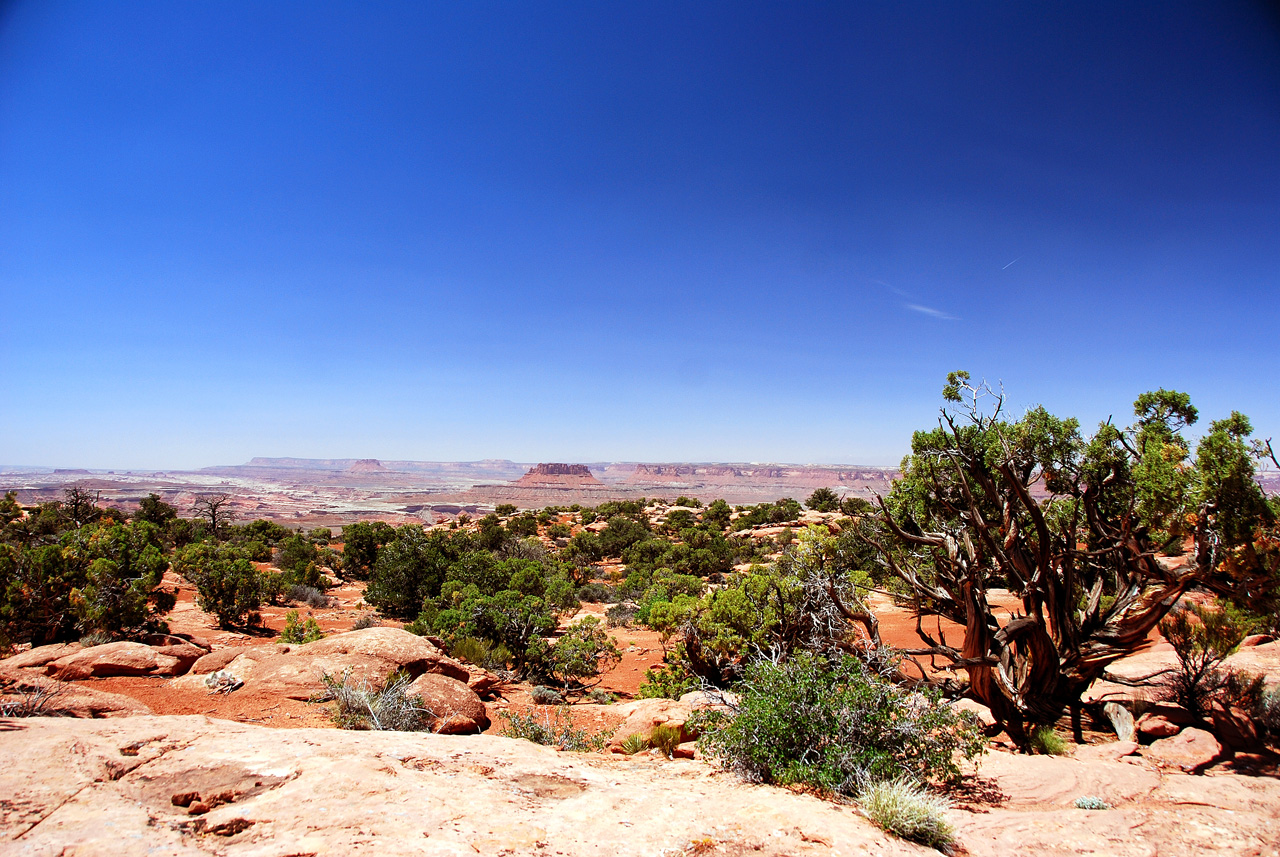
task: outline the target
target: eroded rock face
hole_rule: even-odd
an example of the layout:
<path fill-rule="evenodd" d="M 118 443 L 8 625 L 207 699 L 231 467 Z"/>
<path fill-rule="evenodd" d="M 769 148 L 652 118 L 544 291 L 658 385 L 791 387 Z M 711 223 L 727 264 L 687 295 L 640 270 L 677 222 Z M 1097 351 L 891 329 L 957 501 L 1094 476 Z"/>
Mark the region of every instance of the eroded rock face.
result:
<path fill-rule="evenodd" d="M 192 673 L 177 680 L 178 687 L 202 688 L 205 674 L 218 670 L 229 672 L 255 691 L 300 700 L 309 699 L 321 690 L 323 673 L 338 677 L 349 671 L 353 680 L 378 683 L 394 670 L 403 670 L 414 677 L 429 673 L 443 675 L 466 684 L 471 674 L 465 666 L 449 657 L 425 638 L 395 628 L 375 627 L 335 635 L 304 645 L 270 644 L 216 652 L 202 658 L 193 665 Z"/>
<path fill-rule="evenodd" d="M 86 685 L 61 682 L 38 673 L 33 670 L 7 669 L 0 668 L 0 701 L 16 702 L 40 690 L 50 695 L 41 710 L 51 715 L 80 718 L 123 717 L 152 714 L 151 709 L 144 704 L 124 695 L 97 690 Z"/>

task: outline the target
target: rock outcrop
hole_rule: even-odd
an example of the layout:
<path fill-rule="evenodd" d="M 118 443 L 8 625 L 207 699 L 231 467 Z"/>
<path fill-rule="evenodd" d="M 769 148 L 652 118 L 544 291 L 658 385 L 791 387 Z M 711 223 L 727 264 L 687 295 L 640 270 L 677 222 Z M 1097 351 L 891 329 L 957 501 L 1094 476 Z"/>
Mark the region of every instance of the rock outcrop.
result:
<path fill-rule="evenodd" d="M 386 627 L 375 627 L 335 635 L 304 645 L 271 644 L 223 650 L 202 658 L 194 664 L 190 673 L 174 681 L 176 687 L 203 688 L 206 674 L 219 670 L 227 671 L 257 693 L 272 694 L 300 700 L 309 699 L 322 689 L 322 674 L 340 677 L 348 672 L 354 681 L 379 682 L 395 669 L 403 670 L 415 678 L 430 672 L 457 682 L 464 691 L 472 674 L 464 665 L 452 659 L 426 639 L 403 630 Z"/>
<path fill-rule="evenodd" d="M 533 488 L 565 488 L 604 487 L 602 483 L 593 475 L 587 465 L 558 463 L 539 463 L 513 484 L 518 487 Z"/>

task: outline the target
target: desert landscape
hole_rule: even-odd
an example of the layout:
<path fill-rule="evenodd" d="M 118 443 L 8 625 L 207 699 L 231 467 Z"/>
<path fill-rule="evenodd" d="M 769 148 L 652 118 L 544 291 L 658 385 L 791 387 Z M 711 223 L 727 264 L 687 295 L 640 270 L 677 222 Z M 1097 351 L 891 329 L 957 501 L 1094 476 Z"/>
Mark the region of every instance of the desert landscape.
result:
<path fill-rule="evenodd" d="M 0 0 L 0 857 L 692 857 L 905 855 L 963 857 L 1280 857 L 1280 290 L 1280 1 L 1208 3 L 492 2 Z"/>

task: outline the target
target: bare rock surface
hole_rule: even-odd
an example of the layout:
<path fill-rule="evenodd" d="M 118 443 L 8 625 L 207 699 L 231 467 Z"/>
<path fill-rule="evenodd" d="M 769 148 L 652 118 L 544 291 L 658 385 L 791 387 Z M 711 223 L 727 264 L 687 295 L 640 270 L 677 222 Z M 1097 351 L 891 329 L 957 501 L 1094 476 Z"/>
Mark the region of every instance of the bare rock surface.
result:
<path fill-rule="evenodd" d="M 496 737 L 323 730 L 278 730 L 190 716 L 91 721 L 37 718 L 0 733 L 0 752 L 9 763 L 0 771 L 0 853 L 18 855 L 267 855 L 443 855 L 478 854 L 647 855 L 691 853 L 773 855 L 927 855 L 935 852 L 887 837 L 849 807 L 770 787 L 746 785 L 695 761 L 646 762 L 558 752 L 526 742 Z"/>
<path fill-rule="evenodd" d="M 321 675 L 325 673 L 338 677 L 349 671 L 354 681 L 381 682 L 392 671 L 401 669 L 416 677 L 426 673 L 440 674 L 467 684 L 471 676 L 467 668 L 447 655 L 425 638 L 396 628 L 374 627 L 334 635 L 305 645 L 269 644 L 239 648 L 231 656 L 228 649 L 207 655 L 195 663 L 191 674 L 176 680 L 175 686 L 191 689 L 202 688 L 206 674 L 215 670 L 226 670 L 256 692 L 306 700 L 322 688 Z"/>
<path fill-rule="evenodd" d="M 82 647 L 77 643 L 53 644 L 36 647 L 0 661 L 0 666 L 8 668 L 42 668 L 52 662 L 80 651 Z"/>
<path fill-rule="evenodd" d="M 1161 770 L 1133 755 L 1119 761 L 1090 757 L 1082 746 L 1075 757 L 1021 756 L 999 752 L 988 754 L 978 773 L 1009 797 L 1006 802 L 983 813 L 953 812 L 962 845 L 973 855 L 1108 855 L 1114 857 L 1191 857 L 1205 854 L 1272 855 L 1280 848 L 1280 782 L 1268 777 L 1198 776 Z M 1101 798 L 1114 808 L 1094 812 L 1074 807 L 1075 799 L 1086 796 Z"/>

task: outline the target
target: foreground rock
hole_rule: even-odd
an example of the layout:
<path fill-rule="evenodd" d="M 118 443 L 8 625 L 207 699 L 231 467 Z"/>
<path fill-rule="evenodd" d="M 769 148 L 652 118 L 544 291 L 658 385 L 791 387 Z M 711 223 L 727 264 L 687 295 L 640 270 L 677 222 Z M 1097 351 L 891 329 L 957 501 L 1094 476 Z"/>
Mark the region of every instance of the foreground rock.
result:
<path fill-rule="evenodd" d="M 444 734 L 467 734 L 484 731 L 490 725 L 485 706 L 478 695 L 466 685 L 442 675 L 425 673 L 409 685 L 407 693 L 420 696 L 432 719 L 431 726 L 432 731 Z"/>
<path fill-rule="evenodd" d="M 317 854 L 440 855 L 479 854 L 646 855 L 692 853 L 772 855 L 844 854 L 919 855 L 937 853 L 889 838 L 849 808 L 775 788 L 744 785 L 697 762 L 629 762 L 555 751 L 526 742 L 496 737 L 272 729 L 186 716 L 84 721 L 39 718 L 23 721 L 21 730 L 0 731 L 0 794 L 7 796 L 0 813 L 0 851 L 13 854 L 140 855 L 286 855 Z"/>
<path fill-rule="evenodd" d="M 125 695 L 101 691 L 83 685 L 66 683 L 24 670 L 6 669 L 0 666 L 0 702 L 8 704 L 34 703 L 38 700 L 42 711 L 52 715 L 81 718 L 123 717 L 152 714 L 151 708 Z"/>
<path fill-rule="evenodd" d="M 118 676 L 175 676 L 184 673 L 203 656 L 207 654 L 205 650 L 190 644 L 151 646 L 135 642 L 122 641 L 84 648 L 43 665 L 45 672 L 58 679 L 66 681 Z"/>
<path fill-rule="evenodd" d="M 1198 776 L 1162 770 L 1132 755 L 1118 762 L 1107 759 L 1106 745 L 1098 745 L 1098 751 L 1078 752 L 1077 757 L 1021 756 L 1000 752 L 990 753 L 980 768 L 981 782 L 1008 796 L 1006 801 L 979 814 L 957 812 L 952 815 L 964 847 L 973 855 L 1095 855 L 1113 857 L 1200 857 L 1205 854 L 1256 855 L 1273 854 L 1280 845 L 1280 782 L 1270 778 L 1226 775 Z M 1075 808 L 1075 800 L 1086 796 L 1100 798 L 1114 808 L 1094 812 Z M 1115 752 L 1137 749 L 1130 741 Z"/>

